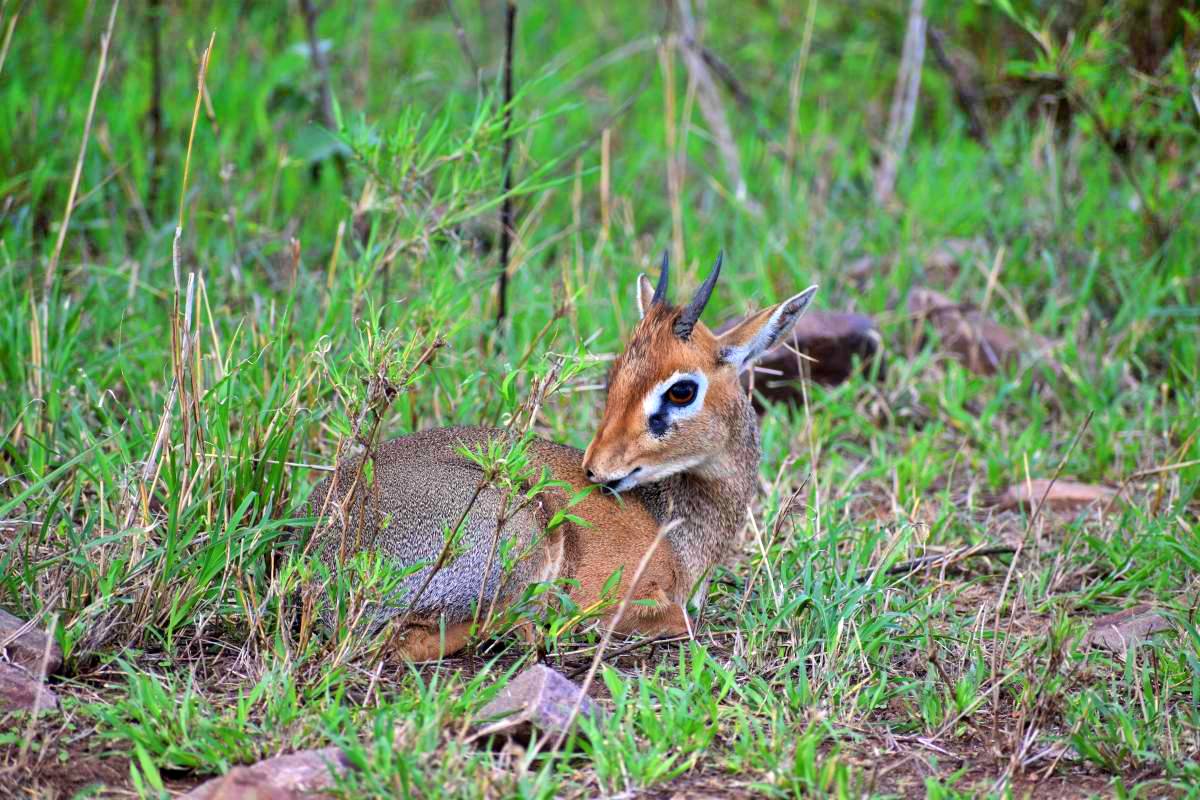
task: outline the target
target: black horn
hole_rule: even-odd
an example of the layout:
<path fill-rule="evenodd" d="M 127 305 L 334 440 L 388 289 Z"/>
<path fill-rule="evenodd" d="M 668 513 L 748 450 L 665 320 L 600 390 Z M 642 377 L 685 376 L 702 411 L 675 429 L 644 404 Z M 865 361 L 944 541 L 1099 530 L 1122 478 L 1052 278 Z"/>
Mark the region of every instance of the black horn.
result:
<path fill-rule="evenodd" d="M 674 333 L 681 339 L 685 340 L 689 339 L 693 329 L 710 298 L 720 273 L 723 259 L 723 251 L 718 254 L 716 264 L 689 304 L 684 308 L 674 326 Z"/>
<path fill-rule="evenodd" d="M 667 295 L 669 280 L 669 254 L 667 250 L 664 250 L 661 266 L 660 275 L 651 301 L 651 305 L 667 302 Z"/>

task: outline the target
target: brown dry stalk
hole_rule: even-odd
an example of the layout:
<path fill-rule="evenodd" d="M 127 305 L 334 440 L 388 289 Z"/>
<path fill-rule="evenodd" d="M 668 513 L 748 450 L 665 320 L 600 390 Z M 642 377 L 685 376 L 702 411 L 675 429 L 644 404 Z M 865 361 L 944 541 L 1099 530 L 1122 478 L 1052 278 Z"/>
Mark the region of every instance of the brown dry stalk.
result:
<path fill-rule="evenodd" d="M 923 0 L 911 0 L 901 61 L 889 116 L 889 121 L 884 152 L 875 176 L 875 201 L 883 206 L 893 200 L 898 168 L 906 150 L 911 133 L 920 84 L 926 38 L 925 32 L 926 20 L 923 11 Z"/>
<path fill-rule="evenodd" d="M 318 102 L 322 123 L 331 130 L 337 128 L 333 106 L 328 63 L 320 46 L 320 41 L 316 31 L 317 20 L 325 7 L 318 8 L 312 0 L 299 0 L 299 5 L 304 22 L 310 59 L 318 80 Z"/>
<path fill-rule="evenodd" d="M 150 38 L 151 98 L 148 115 L 151 129 L 150 141 L 151 147 L 149 162 L 148 200 L 151 210 L 157 213 L 160 208 L 160 191 L 166 148 L 165 128 L 163 122 L 163 66 L 161 40 L 163 11 L 162 0 L 148 0 L 148 21 Z"/>
<path fill-rule="evenodd" d="M 144 235 L 148 238 L 153 235 L 153 227 L 148 215 L 145 205 L 142 201 L 128 174 L 127 165 L 122 165 L 118 163 L 109 135 L 108 125 L 102 121 L 96 132 L 97 140 L 102 152 L 112 167 L 112 174 L 117 180 L 128 201 L 133 208 L 140 224 Z"/>
<path fill-rule="evenodd" d="M 197 78 L 197 90 L 185 158 L 183 175 L 181 186 L 176 229 L 172 244 L 172 261 L 176 295 L 181 291 L 181 282 L 178 247 L 183 228 L 186 196 L 190 167 L 190 163 L 200 108 L 205 89 L 205 82 L 211 54 L 215 39 L 215 30 L 210 37 L 210 41 L 202 56 Z"/>
<path fill-rule="evenodd" d="M 417 371 L 431 361 L 434 353 L 446 343 L 439 337 L 434 338 L 397 384 L 391 384 L 381 378 L 382 388 L 369 385 L 364 405 L 355 418 L 351 434 L 339 444 L 335 462 L 340 465 L 348 446 L 354 443 L 363 443 L 364 450 L 353 479 L 344 499 L 337 504 L 339 517 L 342 524 L 339 548 L 339 563 L 345 560 L 347 527 L 349 504 L 357 497 L 359 501 L 359 513 L 356 519 L 355 542 L 360 542 L 363 522 L 362 512 L 366 502 L 366 495 L 358 493 L 358 486 L 363 477 L 366 466 L 373 459 L 373 449 L 383 417 L 383 412 L 390 404 L 398 392 L 395 387 L 407 385 Z M 323 519 L 336 488 L 337 474 L 335 469 L 334 485 L 326 496 L 320 514 Z M 373 413 L 373 421 L 366 437 L 362 437 L 362 430 L 368 415 Z M 318 539 L 315 535 L 310 539 L 309 548 Z"/>
<path fill-rule="evenodd" d="M 785 152 L 785 157 L 789 178 L 794 174 L 798 145 L 799 110 L 803 91 L 804 79 L 810 54 L 812 37 L 818 0 L 809 0 L 805 25 L 799 56 L 789 84 L 789 118 Z"/>
<path fill-rule="evenodd" d="M 982 93 L 972 80 L 968 70 L 958 67 L 947 51 L 947 39 L 945 33 L 936 27 L 930 26 L 928 30 L 928 41 L 936 63 L 946 74 L 951 83 L 957 104 L 967 117 L 968 134 L 986 148 L 990 149 L 990 143 L 984 121 L 984 115 L 982 110 L 983 98 Z"/>
<path fill-rule="evenodd" d="M 6 27 L 3 41 L 0 45 L 0 74 L 2 74 L 4 66 L 11 43 L 17 22 L 23 9 L 23 5 L 14 10 L 13 14 L 10 18 Z M 2 8 L 0 8 L 0 19 L 3 18 Z"/>
<path fill-rule="evenodd" d="M 513 429 L 517 428 L 517 438 L 525 437 L 533 427 L 541 407 L 553 392 L 564 362 L 559 357 L 550 372 L 541 379 L 535 379 L 527 399 L 512 417 L 508 429 L 511 435 Z M 508 507 L 513 495 L 508 492 L 498 514 L 496 531 L 494 535 L 484 575 L 481 581 L 479 597 L 472 625 L 477 627 L 485 589 L 486 582 L 490 576 L 499 542 L 506 522 L 538 500 L 541 494 L 528 498 L 510 511 Z M 488 610 L 483 623 L 483 630 L 487 630 L 490 626 L 498 604 L 503 582 L 498 581 L 489 603 Z M 521 419 L 524 414 L 524 423 L 518 426 L 517 421 Z M 555 319 L 559 317 L 565 307 L 561 307 Z"/>
<path fill-rule="evenodd" d="M 142 469 L 138 489 L 144 520 L 148 521 L 149 496 L 158 478 L 160 465 L 159 457 L 169 435 L 175 402 L 181 391 L 187 390 L 182 381 L 184 365 L 190 363 L 191 348 L 196 337 L 191 335 L 192 309 L 194 299 L 194 273 L 189 276 L 189 287 L 185 302 L 186 329 L 181 337 L 179 330 L 180 271 L 179 245 L 183 229 L 185 203 L 192 150 L 202 94 L 215 37 L 215 30 L 202 56 L 197 78 L 197 91 L 184 166 L 176 228 L 172 242 L 172 261 L 175 289 L 172 317 L 172 337 L 180 346 L 173 349 L 175 356 L 175 375 L 165 403 L 151 451 Z M 123 525 L 127 528 L 132 522 L 135 506 L 133 497 L 127 493 L 122 503 L 124 508 Z M 198 408 L 184 408 L 185 426 L 189 412 L 198 416 Z"/>
<path fill-rule="evenodd" d="M 402 634 L 419 600 L 427 589 L 436 575 L 447 563 L 460 529 L 482 493 L 491 483 L 491 476 L 485 472 L 476 487 L 470 499 L 446 538 L 443 546 L 424 581 L 410 599 L 406 598 L 406 609 L 399 621 L 392 626 L 396 634 Z M 516 438 L 523 436 L 531 429 L 540 407 L 550 393 L 562 363 L 560 358 L 553 371 L 543 381 L 532 388 L 530 396 L 509 422 L 507 432 L 511 436 L 517 426 Z M 483 606 L 483 600 L 503 529 L 508 520 L 528 506 L 533 500 L 528 500 L 514 509 L 508 510 L 511 494 L 505 496 L 497 517 L 497 526 L 493 536 L 484 573 L 480 582 L 480 589 L 472 624 L 475 630 L 479 630 L 479 616 Z M 489 603 L 489 608 L 481 630 L 485 630 L 490 626 L 499 598 L 502 583 L 498 583 Z M 526 412 L 524 425 L 516 426 L 522 411 Z M 547 323 L 538 338 L 549 328 L 551 323 Z M 560 310 L 550 322 L 562 315 Z"/>
<path fill-rule="evenodd" d="M 340 525 L 339 544 L 337 562 L 340 567 L 345 561 L 350 516 L 348 512 L 351 503 L 358 499 L 358 514 L 354 517 L 356 524 L 355 541 L 360 542 L 365 515 L 366 492 L 358 492 L 359 483 L 363 480 L 366 466 L 372 459 L 373 448 L 383 417 L 383 412 L 398 393 L 393 386 L 390 390 L 386 385 L 381 391 L 368 387 L 368 396 L 354 417 L 351 433 L 339 443 L 335 457 L 335 464 L 340 466 L 349 447 L 356 443 L 364 443 L 364 451 L 342 501 L 335 501 L 340 473 L 335 465 L 331 485 L 317 513 L 318 520 L 325 520 L 332 506 L 336 511 Z M 435 337 L 397 383 L 401 386 L 407 385 L 419 369 L 431 362 L 434 355 L 446 342 L 439 337 Z M 330 527 L 319 521 L 304 548 L 303 555 L 307 556 L 322 539 L 322 528 Z M 323 590 L 326 584 L 317 585 L 315 581 L 306 593 L 306 607 L 315 592 Z M 363 428 L 373 411 L 373 420 L 369 432 L 363 437 Z M 304 621 L 301 634 L 302 641 L 306 640 L 308 628 Z M 361 609 L 349 627 L 354 628 L 362 613 Z M 474 497 L 463 514 L 463 519 L 475 501 Z M 349 645 L 348 640 L 343 648 L 343 654 Z M 447 552 L 438 558 L 445 559 Z M 448 549 L 452 540 L 447 542 Z"/>
<path fill-rule="evenodd" d="M 45 271 L 43 286 L 43 306 L 47 303 L 67 233 L 81 176 L 83 164 L 89 140 L 99 91 L 107 63 L 109 50 L 120 0 L 114 0 L 110 10 L 106 28 L 101 38 L 101 50 L 85 120 L 79 151 L 76 161 L 67 200 L 55 245 Z M 6 36 L 11 36 L 11 27 L 16 21 L 15 15 L 10 24 L 10 32 Z"/>
<path fill-rule="evenodd" d="M 423 582 L 410 600 L 405 599 L 407 607 L 404 614 L 394 626 L 396 630 L 402 632 L 419 600 L 427 589 L 436 575 L 446 564 L 460 530 L 483 490 L 488 486 L 489 479 L 486 473 L 477 484 L 471 496 L 454 525 L 449 530 L 449 534 L 445 538 L 444 545 Z"/>
<path fill-rule="evenodd" d="M 661 644 L 687 641 L 691 638 L 687 636 L 673 636 L 665 634 L 635 640 L 605 654 L 605 660 L 612 661 L 646 647 L 652 647 Z M 567 678 L 573 680 L 590 669 L 590 662 L 585 666 L 581 666 L 565 673 Z"/>
<path fill-rule="evenodd" d="M 1104 508 L 1103 512 L 1106 516 L 1112 509 L 1114 504 L 1119 500 L 1126 488 L 1133 482 L 1144 478 L 1188 468 L 1193 466 L 1200 465 L 1200 458 L 1141 470 L 1134 473 L 1123 481 Z M 1184 452 L 1182 448 L 1177 452 Z"/>
<path fill-rule="evenodd" d="M 736 616 L 741 619 L 746 606 L 756 584 L 759 575 L 767 564 L 766 555 L 774 545 L 782 531 L 784 523 L 791 517 L 793 507 L 801 494 L 807 486 L 812 475 L 811 471 L 796 489 L 792 491 L 782 504 L 776 514 L 770 535 L 764 549 L 764 556 L 756 565 L 749 579 L 746 583 Z M 789 457 L 782 465 L 776 480 L 776 485 L 772 487 L 771 493 L 777 490 L 782 477 L 794 461 Z M 747 507 L 747 515 L 753 521 L 751 509 Z M 706 599 L 701 597 L 701 603 Z"/>
<path fill-rule="evenodd" d="M 659 49 L 659 58 L 664 88 L 664 125 L 667 160 L 667 188 L 672 224 L 672 259 L 679 265 L 684 265 L 683 223 L 681 199 L 682 185 L 682 177 L 677 145 L 676 96 L 672 42 L 668 39 Z"/>

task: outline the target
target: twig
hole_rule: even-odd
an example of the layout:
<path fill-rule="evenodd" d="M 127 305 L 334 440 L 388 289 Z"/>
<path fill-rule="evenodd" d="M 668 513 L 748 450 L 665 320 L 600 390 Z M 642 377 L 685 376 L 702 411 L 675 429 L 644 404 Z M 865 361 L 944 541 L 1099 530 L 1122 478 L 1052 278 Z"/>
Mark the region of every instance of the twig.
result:
<path fill-rule="evenodd" d="M 406 598 L 406 610 L 398 622 L 394 624 L 394 630 L 400 633 L 405 632 L 409 620 L 419 601 L 435 577 L 446 564 L 457 540 L 461 529 L 483 490 L 489 485 L 489 477 L 485 474 L 477 484 L 471 496 L 462 511 L 454 526 L 450 528 L 442 549 L 433 563 L 423 582 L 411 598 Z"/>
<path fill-rule="evenodd" d="M 313 0 L 298 0 L 304 20 L 311 64 L 318 77 L 318 105 L 322 124 L 331 135 L 339 129 L 334 109 L 329 64 L 321 48 L 316 28 L 318 18 L 328 5 L 323 3 L 321 7 L 314 6 Z M 345 191 L 349 191 L 349 175 L 346 161 L 341 152 L 335 151 L 333 158 Z"/>
<path fill-rule="evenodd" d="M 322 51 L 316 29 L 317 21 L 323 9 L 318 9 L 311 0 L 299 0 L 299 5 L 304 21 L 310 59 L 318 78 L 318 106 L 323 124 L 330 130 L 336 130 L 336 121 L 332 101 L 328 63 Z"/>
<path fill-rule="evenodd" d="M 684 636 L 661 635 L 639 639 L 614 650 L 605 656 L 607 660 L 614 660 L 642 648 L 668 642 L 683 641 L 688 641 L 690 637 Z M 566 677 L 573 680 L 580 675 L 588 671 L 591 667 L 590 663 L 586 666 L 580 666 L 566 673 Z"/>
<path fill-rule="evenodd" d="M 719 55 L 706 46 L 697 41 L 693 43 L 707 66 L 715 76 L 729 91 L 740 108 L 750 110 L 753 106 L 753 99 L 730 65 L 723 60 Z"/>
<path fill-rule="evenodd" d="M 944 33 L 935 26 L 928 26 L 928 42 L 936 63 L 946 74 L 952 85 L 958 106 L 967 116 L 968 134 L 985 147 L 990 148 L 990 143 L 980 108 L 982 99 L 978 89 L 950 57 L 946 49 L 946 38 Z"/>
<path fill-rule="evenodd" d="M 932 736 L 925 737 L 927 742 L 934 742 L 952 730 L 964 719 L 974 713 L 1011 678 L 1021 671 L 1021 667 L 1015 667 L 995 681 L 987 690 L 978 694 L 957 714 L 952 718 L 946 721 Z M 876 777 L 881 777 L 898 769 L 918 757 L 914 752 L 880 768 Z"/>
<path fill-rule="evenodd" d="M 51 289 L 67 233 L 75 201 L 94 117 L 97 100 L 107 63 L 108 55 L 120 0 L 113 0 L 106 28 L 101 39 L 101 50 L 85 120 L 79 151 L 76 161 L 67 200 L 55 245 L 45 271 L 43 286 L 43 304 L 45 305 Z M 15 14 L 11 24 L 15 24 L 16 19 Z"/>
<path fill-rule="evenodd" d="M 811 477 L 810 472 L 798 487 L 787 497 L 776 514 L 769 540 L 765 546 L 762 559 L 757 563 L 746 584 L 741 601 L 738 607 L 737 616 L 741 618 L 758 577 L 767 562 L 767 554 L 774 545 L 783 528 L 784 522 L 792 516 L 792 507 L 807 486 Z M 747 510 L 751 520 L 754 518 Z"/>
<path fill-rule="evenodd" d="M 497 327 L 502 323 L 506 315 L 509 260 L 514 222 L 514 213 L 512 196 L 512 138 L 511 134 L 513 89 L 513 56 L 517 8 L 516 0 L 508 0 L 506 7 L 506 39 L 504 63 L 504 100 L 505 110 L 503 128 L 503 188 L 504 196 L 500 211 L 500 270 L 498 282 L 498 298 Z"/>
<path fill-rule="evenodd" d="M 911 0 L 901 61 L 889 116 L 889 122 L 883 155 L 875 176 L 875 201 L 881 205 L 889 204 L 893 199 L 898 167 L 907 147 L 911 133 L 920 84 L 926 38 L 925 33 L 926 21 L 923 12 L 923 0 Z"/>
<path fill-rule="evenodd" d="M 1071 89 L 1068 82 L 1067 87 L 1067 95 L 1071 105 L 1082 109 L 1095 126 L 1103 142 L 1113 156 L 1119 168 L 1139 198 L 1144 221 L 1149 225 L 1157 245 L 1163 245 L 1173 232 L 1173 228 L 1159 213 L 1154 197 L 1148 194 L 1142 184 L 1136 168 L 1133 148 L 1122 148 L 1117 137 L 1108 126 L 1101 115 L 1092 103 L 1080 93 Z"/>
<path fill-rule="evenodd" d="M 148 188 L 148 205 L 152 211 L 157 212 L 159 194 L 166 150 L 165 133 L 163 124 L 162 101 L 163 83 L 162 74 L 161 37 L 162 11 L 161 0 L 148 0 L 148 18 L 150 30 L 151 104 L 148 114 L 151 130 L 151 153 Z"/>
<path fill-rule="evenodd" d="M 1121 148 L 1119 139 L 1109 127 L 1093 104 L 1081 93 L 1072 88 L 1068 75 L 1056 75 L 1063 86 L 1067 101 L 1073 111 L 1081 110 L 1092 122 L 1102 141 L 1116 160 L 1117 166 L 1138 196 L 1144 220 L 1150 227 L 1158 245 L 1163 245 L 1174 229 L 1159 214 L 1152 197 L 1146 193 L 1138 177 L 1134 161 L 1134 148 Z M 1046 56 L 1054 56 L 1053 48 L 1048 40 L 1030 31 L 1031 37 Z"/>
<path fill-rule="evenodd" d="M 204 86 L 210 57 L 215 40 L 215 29 L 211 34 L 209 44 L 202 56 L 197 78 L 197 91 L 185 157 L 183 177 L 181 184 L 180 197 L 178 206 L 177 225 L 172 243 L 172 257 L 173 273 L 176 296 L 181 290 L 180 260 L 178 248 L 183 228 L 186 194 L 190 169 L 190 163 L 199 113 L 204 92 Z"/>
<path fill-rule="evenodd" d="M 963 548 L 943 554 L 924 556 L 899 563 L 881 573 L 886 576 L 907 575 L 920 570 L 933 567 L 943 568 L 970 558 L 1014 554 L 1015 548 L 1008 546 L 999 546 L 985 547 L 977 545 Z M 866 570 L 857 577 L 858 582 L 866 581 L 875 574 L 875 570 Z"/>
<path fill-rule="evenodd" d="M 334 526 L 334 521 L 324 522 L 332 505 L 337 511 L 336 519 L 339 524 L 339 538 L 336 558 L 339 569 L 345 562 L 349 522 L 351 517 L 347 509 L 358 499 L 358 514 L 354 517 L 356 542 L 360 540 L 366 516 L 367 493 L 358 491 L 359 484 L 364 479 L 366 465 L 372 461 L 374 444 L 386 410 L 400 390 L 395 387 L 407 386 L 419 370 L 431 362 L 435 352 L 446 344 L 440 337 L 435 337 L 397 383 L 393 384 L 384 379 L 373 379 L 368 382 L 367 395 L 360 409 L 355 413 L 350 433 L 339 442 L 335 458 L 335 466 L 329 487 L 315 516 L 319 519 L 302 552 L 306 557 L 317 544 L 325 542 L 327 530 Z M 347 489 L 341 492 L 339 482 L 343 476 L 341 468 L 348 449 L 355 444 L 362 444 L 364 449 L 355 467 Z M 374 418 L 367 435 L 363 436 L 363 428 L 372 413 Z M 317 585 L 313 582 L 305 591 L 306 603 Z M 362 615 L 361 610 L 350 626 L 353 630 Z M 344 639 L 343 652 L 350 647 L 350 638 Z M 308 633 L 302 633 L 302 638 L 306 638 Z"/>
<path fill-rule="evenodd" d="M 460 48 L 465 58 L 469 64 L 478 88 L 481 78 L 481 70 L 478 62 L 474 55 L 467 37 L 463 23 L 457 12 L 452 0 L 445 0 L 445 6 L 453 22 L 456 37 Z"/>
<path fill-rule="evenodd" d="M 690 0 L 677 0 L 682 39 L 682 52 L 686 66 L 696 86 L 700 109 L 713 136 L 733 189 L 734 197 L 754 213 L 761 213 L 761 206 L 750 196 L 742 170 L 739 153 L 718 90 L 708 66 L 710 62 L 705 59 L 697 24 L 692 9 Z"/>
<path fill-rule="evenodd" d="M 1156 475 L 1188 468 L 1193 466 L 1200 465 L 1200 459 L 1195 459 L 1142 470 L 1136 472 L 1124 479 L 1105 507 L 1103 513 L 1107 515 L 1125 490 L 1133 481 Z"/>
<path fill-rule="evenodd" d="M 681 167 L 682 155 L 678 152 L 677 139 L 676 83 L 674 73 L 674 58 L 672 52 L 673 39 L 667 38 L 659 47 L 658 52 L 663 88 L 664 132 L 666 163 L 667 199 L 671 216 L 672 244 L 672 257 L 676 264 L 684 264 L 683 223 L 682 203 L 680 197 L 682 190 L 682 171 Z"/>
<path fill-rule="evenodd" d="M 127 163 L 123 165 L 118 163 L 109 136 L 107 123 L 101 122 L 96 131 L 96 137 L 102 153 L 111 162 L 113 169 L 112 174 L 117 180 L 134 210 L 142 227 L 143 233 L 148 239 L 153 235 L 152 224 L 144 205 L 127 173 Z M 79 203 L 85 202 L 87 195 Z"/>
<path fill-rule="evenodd" d="M 263 459 L 255 457 L 250 457 L 245 460 L 258 463 L 264 463 L 270 465 L 280 465 L 290 468 L 296 468 L 329 473 L 335 472 L 335 467 L 325 465 L 288 461 L 281 461 L 273 459 Z M 232 460 L 239 457 L 233 455 L 216 453 L 205 453 L 205 458 L 216 459 Z"/>

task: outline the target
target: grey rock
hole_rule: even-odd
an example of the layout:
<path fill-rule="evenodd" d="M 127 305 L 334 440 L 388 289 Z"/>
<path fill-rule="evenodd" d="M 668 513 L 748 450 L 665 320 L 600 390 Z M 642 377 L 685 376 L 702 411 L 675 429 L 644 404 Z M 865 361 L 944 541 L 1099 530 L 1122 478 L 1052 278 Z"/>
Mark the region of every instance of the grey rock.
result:
<path fill-rule="evenodd" d="M 334 786 L 336 778 L 349 769 L 349 761 L 339 747 L 329 747 L 321 749 L 304 751 L 266 759 L 253 765 L 236 767 L 225 775 L 208 781 L 184 795 L 184 800 L 308 800 L 318 800 L 330 796 L 323 791 Z"/>
<path fill-rule="evenodd" d="M 43 656 L 49 639 L 49 654 L 46 666 L 46 675 L 53 675 L 61 668 L 63 656 L 61 649 L 47 633 L 35 627 L 18 634 L 26 623 L 17 617 L 0 609 L 0 649 L 9 661 L 20 665 L 36 675 L 40 672 Z"/>
<path fill-rule="evenodd" d="M 1084 639 L 1084 644 L 1102 648 L 1118 654 L 1123 657 L 1127 651 L 1148 639 L 1152 634 L 1172 629 L 1171 622 L 1148 604 L 1140 604 L 1131 608 L 1095 619 Z"/>
<path fill-rule="evenodd" d="M 535 730 L 543 736 L 558 735 L 567 731 L 571 713 L 577 702 L 581 705 L 575 723 L 583 717 L 594 718 L 599 714 L 598 708 L 587 696 L 583 695 L 580 687 L 552 668 L 540 664 L 528 668 L 513 678 L 482 711 L 480 717 L 485 726 L 478 735 L 501 733 L 515 737 L 529 737 Z"/>
<path fill-rule="evenodd" d="M 7 663 L 0 663 L 0 717 L 12 711 L 32 711 L 35 707 L 40 711 L 58 709 L 58 698 L 53 692 L 46 688 L 36 676 L 17 664 Z"/>
<path fill-rule="evenodd" d="M 1117 495 L 1116 490 L 1103 486 L 1062 479 L 1052 480 L 1038 478 L 1012 484 L 1002 494 L 985 496 L 983 500 L 987 503 L 1006 510 L 1020 508 L 1031 509 L 1042 503 L 1049 509 L 1067 511 L 1079 509 L 1098 504 L 1104 507 L 1113 502 Z"/>
<path fill-rule="evenodd" d="M 847 380 L 858 366 L 872 361 L 881 355 L 883 338 L 871 318 L 858 313 L 809 310 L 798 321 L 789 340 L 767 351 L 758 362 L 753 372 L 753 384 L 756 405 L 761 399 L 771 402 L 802 402 L 801 377 L 801 353 L 807 362 L 807 372 L 813 381 L 826 385 L 837 385 Z M 727 321 L 716 329 L 717 334 L 726 331 L 740 322 L 741 317 Z M 743 374 L 743 384 L 748 385 L 751 375 L 749 371 Z"/>

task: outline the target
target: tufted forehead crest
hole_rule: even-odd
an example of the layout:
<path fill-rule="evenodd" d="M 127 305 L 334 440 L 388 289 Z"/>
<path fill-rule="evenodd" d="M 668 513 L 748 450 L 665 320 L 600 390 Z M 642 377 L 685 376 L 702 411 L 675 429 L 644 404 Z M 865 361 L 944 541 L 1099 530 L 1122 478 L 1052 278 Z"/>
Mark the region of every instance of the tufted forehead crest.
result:
<path fill-rule="evenodd" d="M 692 336 L 685 342 L 674 333 L 684 309 L 664 303 L 655 303 L 648 308 L 645 315 L 633 331 L 623 351 L 613 363 L 608 376 L 609 394 L 630 392 L 632 397 L 641 397 L 665 376 L 681 369 L 714 369 L 720 365 L 719 355 L 713 335 L 702 325 L 696 327 Z"/>

